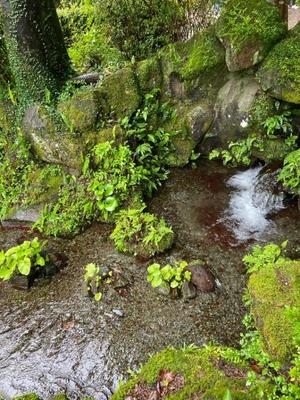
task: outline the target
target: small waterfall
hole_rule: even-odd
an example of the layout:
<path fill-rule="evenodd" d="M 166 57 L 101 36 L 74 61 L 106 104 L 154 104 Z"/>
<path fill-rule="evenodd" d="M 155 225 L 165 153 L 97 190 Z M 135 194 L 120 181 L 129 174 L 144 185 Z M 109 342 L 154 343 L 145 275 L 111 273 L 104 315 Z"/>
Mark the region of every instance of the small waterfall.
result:
<path fill-rule="evenodd" d="M 228 180 L 227 185 L 233 189 L 231 195 L 228 209 L 226 210 L 222 219 L 222 223 L 226 225 L 234 234 L 237 239 L 242 242 L 252 239 L 259 239 L 266 228 L 271 229 L 275 228 L 272 221 L 268 218 L 271 214 L 284 208 L 283 200 L 285 195 L 277 188 L 277 180 L 278 170 L 264 172 L 264 167 L 256 167 L 237 173 Z"/>

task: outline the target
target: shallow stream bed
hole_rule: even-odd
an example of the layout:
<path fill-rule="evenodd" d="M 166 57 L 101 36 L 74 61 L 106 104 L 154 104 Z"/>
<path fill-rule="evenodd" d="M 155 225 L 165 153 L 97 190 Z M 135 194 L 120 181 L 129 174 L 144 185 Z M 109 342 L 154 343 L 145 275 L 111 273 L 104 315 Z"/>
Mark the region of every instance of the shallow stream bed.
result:
<path fill-rule="evenodd" d="M 6 397 L 28 392 L 35 392 L 45 398 L 59 392 L 66 392 L 70 398 L 76 399 L 82 396 L 94 396 L 97 400 L 109 398 L 119 379 L 125 378 L 129 369 L 134 370 L 147 359 L 149 354 L 156 352 L 167 346 L 181 346 L 192 343 L 199 345 L 212 341 L 225 344 L 234 345 L 238 343 L 244 309 L 242 298 L 246 277 L 242 259 L 244 253 L 255 243 L 271 241 L 280 242 L 289 238 L 289 248 L 295 250 L 299 244 L 300 217 L 295 204 L 274 214 L 260 233 L 241 239 L 238 235 L 237 224 L 242 224 L 242 217 L 231 226 L 227 216 L 237 189 L 228 184 L 228 179 L 234 174 L 216 163 L 202 161 L 197 169 L 174 170 L 169 179 L 150 204 L 150 210 L 166 218 L 172 225 L 176 234 L 175 245 L 169 253 L 154 259 L 163 264 L 171 258 L 188 260 L 202 259 L 218 279 L 219 286 L 215 293 L 201 294 L 196 298 L 187 302 L 167 298 L 158 294 L 146 281 L 148 261 L 119 254 L 109 238 L 112 227 L 105 225 L 94 225 L 81 235 L 72 240 L 60 239 L 49 239 L 49 248 L 55 252 L 64 253 L 68 258 L 68 266 L 50 281 L 37 285 L 27 292 L 13 290 L 6 284 L 0 284 L 0 392 Z M 82 291 L 82 268 L 89 262 L 103 264 L 123 273 L 131 283 L 126 289 L 118 292 L 111 288 L 100 303 L 92 302 Z M 0 230 L 0 248 L 4 249 L 37 235 L 21 229 Z"/>

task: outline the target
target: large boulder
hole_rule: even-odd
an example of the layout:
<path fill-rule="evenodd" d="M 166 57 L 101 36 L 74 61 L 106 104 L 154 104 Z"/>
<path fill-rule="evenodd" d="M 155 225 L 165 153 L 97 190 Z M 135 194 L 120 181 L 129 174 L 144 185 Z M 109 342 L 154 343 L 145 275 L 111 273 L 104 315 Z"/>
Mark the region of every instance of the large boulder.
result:
<path fill-rule="evenodd" d="M 100 97 L 101 96 L 106 116 L 113 117 L 117 120 L 126 116 L 131 116 L 141 103 L 142 99 L 138 86 L 135 71 L 133 67 L 126 67 L 110 75 L 105 77 L 98 87 Z"/>
<path fill-rule="evenodd" d="M 100 107 L 100 101 L 98 91 L 93 87 L 87 87 L 80 91 L 70 98 L 63 100 L 58 103 L 57 110 L 61 115 L 63 119 L 67 122 L 72 130 L 81 132 L 91 130 L 95 127 L 97 120 L 101 110 Z"/>
<path fill-rule="evenodd" d="M 249 68 L 261 62 L 268 53 L 275 43 L 279 41 L 286 34 L 287 28 L 280 16 L 277 8 L 265 0 L 228 0 L 223 8 L 219 19 L 216 26 L 216 32 L 218 37 L 226 49 L 226 63 L 230 71 L 237 71 Z"/>
<path fill-rule="evenodd" d="M 49 163 L 60 164 L 75 170 L 80 170 L 82 163 L 82 156 L 89 140 L 89 136 L 81 137 L 76 136 L 65 127 L 57 114 L 55 114 L 55 110 L 51 110 L 45 107 L 36 105 L 28 109 L 25 113 L 23 120 L 23 129 L 26 136 L 32 146 L 33 151 L 39 159 Z"/>
<path fill-rule="evenodd" d="M 251 122 L 252 111 L 257 97 L 260 93 L 260 87 L 252 75 L 241 76 L 240 74 L 233 74 L 227 83 L 219 91 L 215 106 L 215 118 L 206 140 L 204 141 L 202 151 L 206 152 L 215 147 L 219 147 L 226 148 L 231 141 L 235 141 L 247 137 L 248 134 L 251 133 L 253 128 Z"/>
<path fill-rule="evenodd" d="M 160 60 L 164 81 L 164 90 L 169 93 L 172 97 L 182 100 L 188 99 L 193 101 L 202 100 L 212 96 L 224 82 L 227 72 L 225 62 L 225 54 L 224 49 L 216 37 L 214 27 L 193 36 L 188 42 L 179 42 L 168 46 L 164 48 L 159 52 L 158 56 Z"/>
<path fill-rule="evenodd" d="M 295 27 L 288 37 L 276 45 L 269 54 L 262 65 L 259 69 L 257 75 L 263 89 L 276 99 L 283 100 L 291 103 L 300 104 L 300 48 L 299 44 L 300 40 L 300 25 Z"/>

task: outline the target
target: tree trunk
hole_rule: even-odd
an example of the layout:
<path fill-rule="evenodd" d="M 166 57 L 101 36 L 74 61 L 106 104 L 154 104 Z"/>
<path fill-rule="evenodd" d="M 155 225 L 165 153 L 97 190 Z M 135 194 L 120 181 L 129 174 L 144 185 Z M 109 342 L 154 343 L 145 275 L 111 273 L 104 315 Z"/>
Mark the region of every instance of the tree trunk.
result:
<path fill-rule="evenodd" d="M 283 20 L 287 23 L 288 23 L 288 0 L 275 0 L 275 3 L 276 5 L 279 9 L 280 14 Z"/>
<path fill-rule="evenodd" d="M 31 103 L 36 101 L 40 101 L 45 98 L 45 91 L 49 91 L 54 96 L 68 76 L 70 71 L 70 66 L 69 59 L 65 45 L 62 32 L 56 12 L 54 0 L 0 0 L 0 4 L 3 15 L 5 39 L 8 55 L 10 67 L 15 83 L 18 97 L 22 103 Z"/>

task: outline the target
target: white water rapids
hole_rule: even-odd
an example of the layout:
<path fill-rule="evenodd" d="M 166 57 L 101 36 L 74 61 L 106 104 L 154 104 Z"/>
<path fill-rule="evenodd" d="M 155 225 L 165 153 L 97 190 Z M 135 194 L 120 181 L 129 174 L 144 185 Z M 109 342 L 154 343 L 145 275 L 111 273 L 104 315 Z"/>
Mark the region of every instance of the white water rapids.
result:
<path fill-rule="evenodd" d="M 225 212 L 220 222 L 226 225 L 233 233 L 238 240 L 242 242 L 252 239 L 259 240 L 266 229 L 274 229 L 274 225 L 269 218 L 270 215 L 284 208 L 283 199 L 283 193 L 274 193 L 274 189 L 276 182 L 277 171 L 264 174 L 260 174 L 262 167 L 256 167 L 237 173 L 228 180 L 227 185 L 234 190 L 231 195 L 228 209 Z"/>

